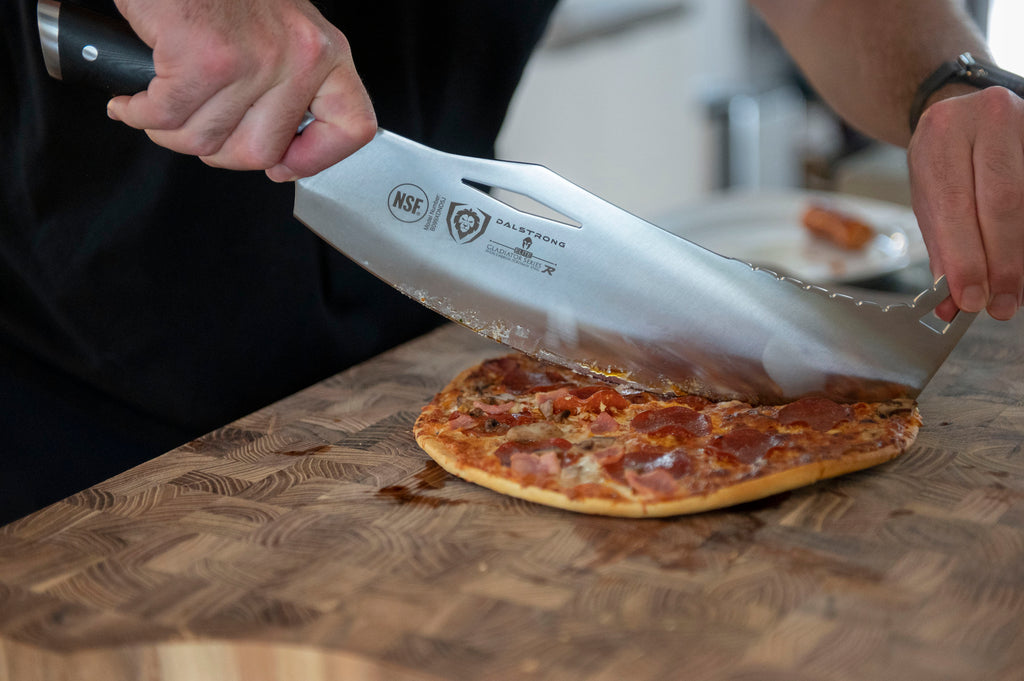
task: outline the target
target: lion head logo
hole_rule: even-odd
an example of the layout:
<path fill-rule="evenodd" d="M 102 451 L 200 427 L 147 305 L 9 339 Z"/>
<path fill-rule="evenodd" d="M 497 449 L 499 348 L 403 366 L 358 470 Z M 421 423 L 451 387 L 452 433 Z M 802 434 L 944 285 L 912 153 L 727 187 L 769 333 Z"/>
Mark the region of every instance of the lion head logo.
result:
<path fill-rule="evenodd" d="M 447 218 L 448 230 L 453 240 L 460 244 L 467 244 L 479 238 L 485 232 L 490 220 L 490 215 L 480 210 L 461 203 L 450 202 Z"/>

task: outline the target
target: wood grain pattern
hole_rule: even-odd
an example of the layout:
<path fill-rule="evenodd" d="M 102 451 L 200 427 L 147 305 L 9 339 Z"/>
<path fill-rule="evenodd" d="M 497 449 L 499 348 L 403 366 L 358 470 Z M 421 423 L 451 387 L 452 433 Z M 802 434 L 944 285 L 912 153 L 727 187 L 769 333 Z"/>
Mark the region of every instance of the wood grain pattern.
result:
<path fill-rule="evenodd" d="M 0 679 L 16 680 L 389 679 L 662 680 L 1017 680 L 1024 671 L 1024 319 L 1005 324 L 980 319 L 919 401 L 926 422 L 917 443 L 905 456 L 880 467 L 732 509 L 683 518 L 632 520 L 578 515 L 508 498 L 448 476 L 417 448 L 409 430 L 421 406 L 460 369 L 503 350 L 457 327 L 445 327 L 0 530 Z"/>

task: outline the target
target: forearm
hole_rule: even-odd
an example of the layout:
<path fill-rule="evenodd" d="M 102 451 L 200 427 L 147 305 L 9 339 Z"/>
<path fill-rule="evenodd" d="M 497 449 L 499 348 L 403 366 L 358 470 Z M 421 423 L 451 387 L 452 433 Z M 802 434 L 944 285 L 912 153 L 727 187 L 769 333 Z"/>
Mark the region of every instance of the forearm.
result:
<path fill-rule="evenodd" d="M 917 86 L 939 65 L 966 51 L 988 60 L 989 54 L 983 37 L 958 0 L 750 0 L 792 55 L 815 90 L 849 123 L 871 136 L 897 145 L 906 146 L 910 138 L 908 115 Z M 950 86 L 935 98 L 971 91 L 963 86 Z"/>

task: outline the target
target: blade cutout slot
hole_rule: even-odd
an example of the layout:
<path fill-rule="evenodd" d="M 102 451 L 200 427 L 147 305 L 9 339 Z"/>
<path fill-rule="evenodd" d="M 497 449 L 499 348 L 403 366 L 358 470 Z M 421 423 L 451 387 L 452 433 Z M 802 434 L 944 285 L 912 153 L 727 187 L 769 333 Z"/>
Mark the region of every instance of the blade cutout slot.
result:
<path fill-rule="evenodd" d="M 512 209 L 520 213 L 558 223 L 570 227 L 578 229 L 582 227 L 581 222 L 555 209 L 524 194 L 499 187 L 484 184 L 464 178 L 461 183 L 482 193 Z"/>
<path fill-rule="evenodd" d="M 952 327 L 955 320 L 960 313 L 951 303 L 951 298 L 946 297 L 938 306 L 928 312 L 919 319 L 920 323 L 936 333 L 943 335 Z M 940 313 L 940 311 L 950 316 L 947 320 Z M 950 303 L 942 309 L 948 300 Z"/>

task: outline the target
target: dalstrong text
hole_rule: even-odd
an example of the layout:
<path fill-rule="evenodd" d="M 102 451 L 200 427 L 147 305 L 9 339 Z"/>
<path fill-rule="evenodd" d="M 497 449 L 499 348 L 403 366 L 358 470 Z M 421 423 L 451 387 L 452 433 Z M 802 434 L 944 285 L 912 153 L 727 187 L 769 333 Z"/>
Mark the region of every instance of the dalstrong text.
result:
<path fill-rule="evenodd" d="M 566 248 L 566 242 L 523 226 L 498 218 L 495 223 L 509 229 L 525 235 L 535 240 L 554 245 L 562 248 Z"/>

